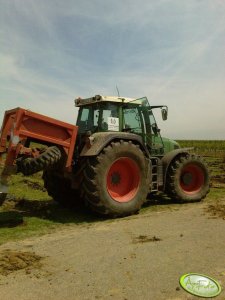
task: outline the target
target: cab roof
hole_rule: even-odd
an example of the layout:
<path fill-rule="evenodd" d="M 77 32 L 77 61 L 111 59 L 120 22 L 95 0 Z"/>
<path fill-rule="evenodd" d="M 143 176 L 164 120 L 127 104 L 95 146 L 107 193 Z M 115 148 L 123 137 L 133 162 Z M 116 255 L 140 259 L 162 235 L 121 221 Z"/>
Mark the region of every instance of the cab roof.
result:
<path fill-rule="evenodd" d="M 137 100 L 134 98 L 120 97 L 112 96 L 108 96 L 96 95 L 96 96 L 89 98 L 85 98 L 85 99 L 78 97 L 80 98 L 75 99 L 75 106 L 80 107 L 80 106 L 93 104 L 97 102 L 109 102 L 126 103 Z"/>

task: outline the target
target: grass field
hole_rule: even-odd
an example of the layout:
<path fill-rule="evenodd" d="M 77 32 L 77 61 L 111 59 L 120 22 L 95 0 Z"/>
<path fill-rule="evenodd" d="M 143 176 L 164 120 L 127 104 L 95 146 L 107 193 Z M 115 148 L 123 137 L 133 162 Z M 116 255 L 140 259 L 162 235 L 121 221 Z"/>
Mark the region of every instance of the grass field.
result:
<path fill-rule="evenodd" d="M 215 157 L 222 158 L 223 162 L 225 162 L 225 141 L 223 140 L 205 140 L 207 141 L 201 140 L 178 140 L 178 144 L 179 143 L 181 147 L 194 147 L 194 149 L 195 153 L 199 154 L 205 157 L 211 157 L 211 158 Z"/>
<path fill-rule="evenodd" d="M 20 174 L 12 176 L 9 193 L 7 200 L 0 208 L 0 244 L 10 241 L 36 235 L 41 235 L 63 227 L 76 224 L 77 226 L 94 222 L 108 222 L 111 221 L 96 216 L 82 207 L 78 207 L 71 210 L 71 208 L 62 208 L 49 197 L 43 186 L 42 177 L 42 173 L 40 172 L 32 176 L 27 177 Z M 216 213 L 224 215 L 225 170 L 225 141 L 183 141 L 178 141 L 182 147 L 194 147 L 196 153 L 204 157 L 209 167 L 211 175 L 211 191 L 205 200 Z M 179 209 L 182 205 L 173 203 L 167 199 L 160 198 L 160 201 L 156 196 L 156 199 L 151 199 L 139 213 L 144 214 L 146 210 Z M 223 204 L 220 200 L 223 199 Z"/>

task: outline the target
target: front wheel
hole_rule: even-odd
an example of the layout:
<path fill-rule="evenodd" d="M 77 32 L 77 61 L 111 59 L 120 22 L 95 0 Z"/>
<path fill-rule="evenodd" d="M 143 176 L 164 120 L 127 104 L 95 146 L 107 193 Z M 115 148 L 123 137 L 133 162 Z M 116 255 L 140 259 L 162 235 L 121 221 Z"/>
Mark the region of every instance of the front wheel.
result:
<path fill-rule="evenodd" d="M 114 217 L 130 215 L 138 211 L 146 199 L 149 188 L 150 181 L 149 176 L 149 162 L 145 157 L 142 151 L 134 144 L 131 142 L 122 141 L 118 142 L 112 143 L 104 149 L 102 153 L 97 158 L 89 158 L 86 163 L 86 167 L 84 171 L 84 182 L 82 187 L 83 195 L 88 206 L 93 210 L 104 215 L 109 215 Z"/>
<path fill-rule="evenodd" d="M 205 163 L 199 156 L 193 155 L 182 155 L 174 159 L 168 169 L 166 179 L 166 193 L 172 198 L 180 202 L 193 202 L 200 201 L 205 198 L 209 190 L 209 174 L 208 169 Z"/>

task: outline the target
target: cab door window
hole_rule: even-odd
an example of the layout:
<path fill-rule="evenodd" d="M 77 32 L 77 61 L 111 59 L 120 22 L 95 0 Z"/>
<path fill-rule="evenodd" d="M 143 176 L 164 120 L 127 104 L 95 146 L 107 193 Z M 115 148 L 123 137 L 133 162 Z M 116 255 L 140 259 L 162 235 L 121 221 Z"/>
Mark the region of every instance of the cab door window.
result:
<path fill-rule="evenodd" d="M 142 116 L 140 115 L 137 107 L 128 107 L 123 109 L 123 130 L 125 131 L 129 131 L 139 134 L 143 133 L 142 132 L 142 122 L 141 118 Z"/>

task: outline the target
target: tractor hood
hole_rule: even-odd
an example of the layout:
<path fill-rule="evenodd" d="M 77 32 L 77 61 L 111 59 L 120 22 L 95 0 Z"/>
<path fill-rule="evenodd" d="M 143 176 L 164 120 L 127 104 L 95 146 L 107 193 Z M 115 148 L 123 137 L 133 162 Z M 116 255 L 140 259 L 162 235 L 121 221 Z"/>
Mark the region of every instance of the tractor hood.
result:
<path fill-rule="evenodd" d="M 164 152 L 165 154 L 173 150 L 181 148 L 179 144 L 175 141 L 164 137 L 162 137 L 162 139 L 164 146 Z"/>

